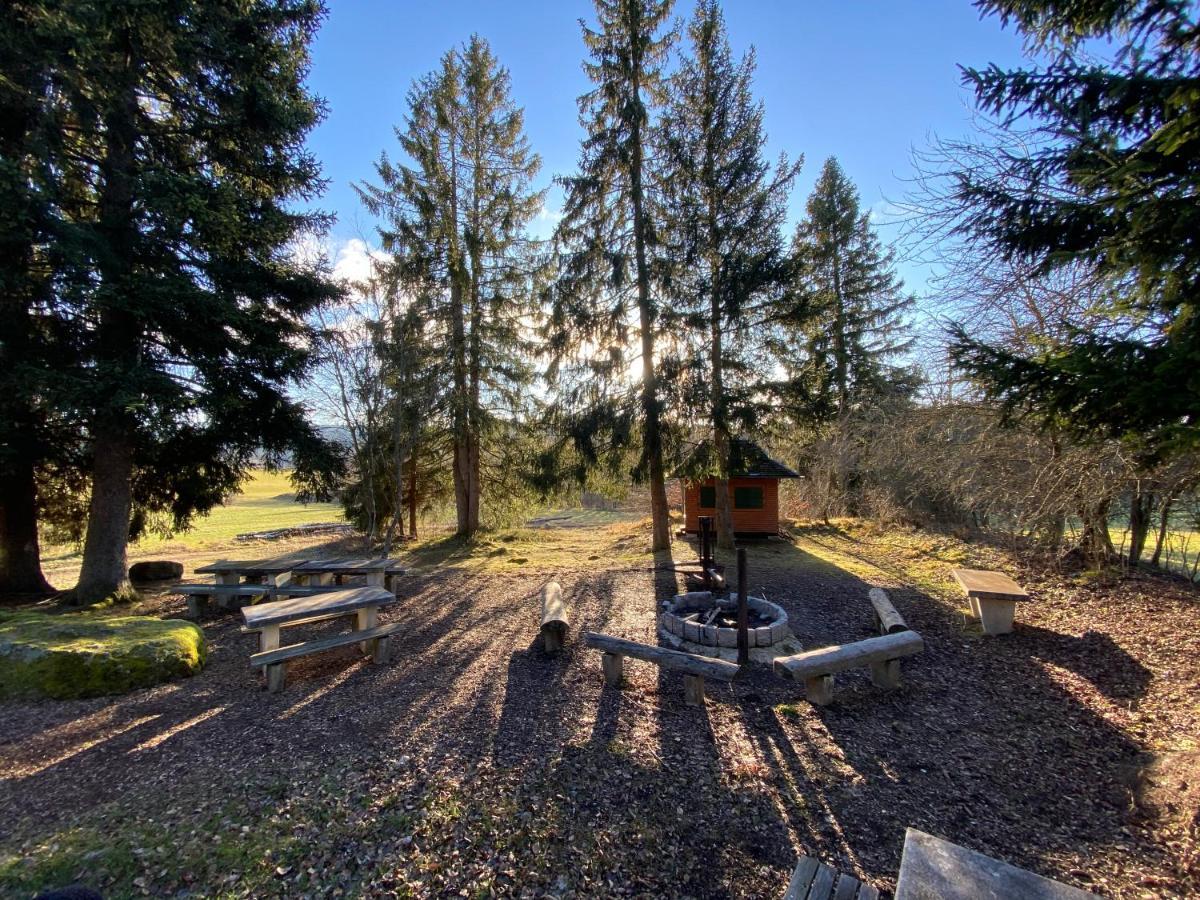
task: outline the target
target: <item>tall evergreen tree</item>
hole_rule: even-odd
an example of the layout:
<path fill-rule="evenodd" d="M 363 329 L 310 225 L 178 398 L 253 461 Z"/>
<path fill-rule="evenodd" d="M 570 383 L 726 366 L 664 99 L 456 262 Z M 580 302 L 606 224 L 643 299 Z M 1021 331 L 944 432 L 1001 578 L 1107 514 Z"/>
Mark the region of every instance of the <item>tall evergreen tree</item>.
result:
<path fill-rule="evenodd" d="M 71 237 L 80 249 L 76 266 L 59 287 L 87 325 L 86 376 L 76 384 L 74 401 L 87 421 L 91 492 L 77 602 L 95 602 L 121 588 L 126 578 L 126 549 L 136 506 L 167 512 L 178 526 L 234 491 L 260 449 L 272 454 L 321 450 L 321 441 L 284 388 L 304 372 L 310 358 L 305 314 L 337 295 L 319 267 L 298 262 L 288 248 L 294 238 L 325 226 L 324 215 L 296 211 L 291 203 L 311 199 L 322 185 L 316 161 L 302 148 L 305 136 L 322 116 L 322 106 L 303 86 L 308 64 L 307 48 L 324 13 L 316 0 L 134 4 L 110 0 L 73 9 L 82 40 L 76 55 L 60 64 L 72 66 L 72 158 L 82 160 L 93 178 L 73 213 Z"/>
<path fill-rule="evenodd" d="M 728 485 L 732 431 L 753 427 L 762 371 L 753 355 L 752 324 L 761 320 L 786 283 L 790 272 L 782 235 L 788 189 L 799 167 L 781 159 L 773 171 L 764 158 L 763 108 L 751 93 L 755 63 L 753 50 L 735 64 L 728 43 L 723 15 L 716 0 L 700 0 L 688 29 L 691 51 L 673 78 L 662 127 L 665 258 L 670 265 L 670 305 L 678 324 L 675 331 L 701 348 L 699 374 L 705 389 L 715 485 L 719 545 L 731 549 L 735 543 Z"/>
<path fill-rule="evenodd" d="M 834 158 L 828 159 L 807 204 L 807 215 L 798 225 L 793 245 L 798 282 L 796 296 L 802 300 L 806 323 L 800 336 L 799 353 L 784 362 L 799 382 L 810 416 L 845 415 L 856 405 L 913 386 L 911 372 L 888 362 L 910 346 L 901 315 L 913 302 L 894 270 L 894 254 L 883 247 L 866 214 L 861 213 L 858 192 Z"/>
<path fill-rule="evenodd" d="M 531 347 L 525 333 L 534 311 L 534 264 L 526 227 L 542 206 L 544 194 L 531 188 L 541 160 L 531 151 L 523 130 L 523 112 L 511 99 L 511 79 L 482 38 L 474 35 L 461 50 L 447 52 L 439 70 L 419 80 L 410 92 L 406 129 L 395 131 L 408 162 L 395 164 L 384 154 L 376 166 L 380 184 L 360 186 L 359 193 L 368 209 L 388 222 L 380 231 L 384 249 L 395 256 L 391 276 L 395 284 L 417 299 L 449 351 L 446 374 L 453 435 L 453 470 L 458 535 L 471 536 L 479 529 L 485 451 L 502 451 L 505 420 L 525 407 L 532 378 Z"/>
<path fill-rule="evenodd" d="M 54 63 L 70 44 L 58 18 L 38 3 L 5 3 L 0 10 L 0 210 L 0 396 L 0 594 L 39 594 L 51 591 L 40 567 L 36 478 L 38 467 L 49 455 L 74 444 L 64 435 L 51 435 L 53 374 L 75 356 L 61 341 L 61 324 L 53 312 L 53 254 L 58 216 L 52 171 L 56 139 L 61 137 L 61 107 L 57 102 Z"/>
<path fill-rule="evenodd" d="M 1094 267 L 1112 286 L 1099 310 L 1107 321 L 1102 327 L 1093 322 L 1033 353 L 1017 353 L 976 339 L 959 329 L 955 357 L 1011 412 L 1049 424 L 1058 423 L 1089 439 L 1099 434 L 1131 439 L 1151 456 L 1200 442 L 1200 204 L 1200 104 L 1200 25 L 1195 4 L 1165 0 L 981 0 L 979 9 L 1019 28 L 1032 48 L 1047 51 L 1048 63 L 1034 69 L 966 71 L 980 108 L 1010 128 L 1026 128 L 1033 152 L 1004 158 L 1002 167 L 958 170 L 956 198 L 966 212 L 960 227 L 1038 274 L 1081 263 Z M 1112 53 L 1096 52 L 1098 43 L 1112 41 Z"/>
<path fill-rule="evenodd" d="M 649 482 L 653 523 L 653 550 L 664 550 L 670 547 L 669 509 L 666 496 L 662 413 L 655 343 L 661 327 L 660 304 L 653 282 L 652 264 L 659 237 L 652 208 L 654 122 L 651 110 L 663 103 L 665 91 L 664 68 L 675 34 L 663 31 L 674 0 L 595 0 L 598 26 L 595 30 L 580 22 L 590 59 L 583 66 L 594 88 L 579 99 L 580 121 L 587 134 L 582 143 L 578 173 L 561 180 L 566 193 L 563 217 L 555 238 L 563 257 L 560 275 L 554 289 L 550 349 L 559 362 L 572 354 L 590 357 L 583 362 L 595 379 L 588 389 L 586 421 L 601 422 L 594 413 L 603 406 L 615 409 L 613 396 L 600 396 L 601 385 L 613 389 L 622 382 L 631 327 L 637 331 L 641 363 L 639 396 L 642 451 L 637 473 Z M 586 428 L 577 432 L 582 443 L 591 440 Z"/>

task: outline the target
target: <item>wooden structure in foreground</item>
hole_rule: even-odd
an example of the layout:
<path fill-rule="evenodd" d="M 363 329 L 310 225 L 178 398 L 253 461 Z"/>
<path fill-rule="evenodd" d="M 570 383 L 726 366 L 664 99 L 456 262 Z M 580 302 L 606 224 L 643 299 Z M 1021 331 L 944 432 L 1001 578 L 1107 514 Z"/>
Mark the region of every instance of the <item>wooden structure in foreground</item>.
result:
<path fill-rule="evenodd" d="M 843 645 L 836 645 L 774 660 L 773 669 L 780 676 L 804 682 L 806 699 L 816 705 L 826 705 L 833 701 L 834 689 L 834 675 L 838 672 L 865 666 L 870 668 L 872 681 L 876 686 L 887 689 L 898 688 L 900 681 L 900 658 L 923 651 L 923 641 L 918 633 L 911 631 L 905 631 Z"/>
<path fill-rule="evenodd" d="M 542 614 L 540 632 L 546 653 L 556 653 L 561 649 L 565 641 L 569 626 L 565 605 L 563 601 L 561 586 L 556 582 L 551 581 L 542 590 Z"/>
<path fill-rule="evenodd" d="M 1058 882 L 954 844 L 910 827 L 906 831 L 905 840 L 896 890 L 894 900 L 1001 900 L 1098 900 L 1096 895 Z"/>
<path fill-rule="evenodd" d="M 999 572 L 985 570 L 953 569 L 952 575 L 967 595 L 972 614 L 979 619 L 985 634 L 993 636 L 1012 632 L 1016 603 L 1030 599 L 1028 593 L 1009 577 Z"/>
<path fill-rule="evenodd" d="M 732 681 L 742 672 L 738 665 L 720 659 L 644 644 L 613 636 L 587 631 L 584 635 L 584 642 L 588 647 L 603 651 L 601 662 L 606 684 L 619 687 L 623 673 L 623 660 L 626 656 L 653 663 L 663 668 L 679 671 L 684 674 L 685 701 L 688 705 L 702 705 L 704 701 L 704 681 L 705 677 L 723 681 Z"/>
<path fill-rule="evenodd" d="M 784 900 L 878 900 L 877 889 L 808 856 L 800 856 L 784 896 Z"/>

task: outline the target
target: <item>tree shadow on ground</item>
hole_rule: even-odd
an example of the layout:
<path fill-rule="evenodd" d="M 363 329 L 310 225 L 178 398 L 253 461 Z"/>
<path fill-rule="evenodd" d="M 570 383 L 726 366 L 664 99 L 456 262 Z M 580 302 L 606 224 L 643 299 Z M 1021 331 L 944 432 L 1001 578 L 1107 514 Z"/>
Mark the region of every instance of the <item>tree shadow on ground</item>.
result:
<path fill-rule="evenodd" d="M 893 603 L 926 643 L 923 653 L 903 660 L 903 687 L 888 693 L 871 684 L 866 669 L 837 674 L 834 704 L 816 708 L 803 700 L 803 687 L 758 671 L 737 692 L 739 714 L 761 760 L 770 767 L 784 797 L 787 822 L 804 850 L 883 885 L 896 877 L 905 827 L 913 826 L 1052 877 L 1079 884 L 1079 872 L 1064 871 L 1062 859 L 1104 853 L 1114 857 L 1130 852 L 1133 839 L 1125 828 L 1123 776 L 1139 748 L 1124 732 L 1084 702 L 1055 667 L 1085 678 L 1109 699 L 1128 702 L 1146 693 L 1151 673 L 1105 635 L 1091 633 L 1078 638 L 1018 624 L 1014 634 L 990 639 L 962 626 L 962 617 L 942 600 L 910 588 L 893 592 Z M 794 548 L 758 560 L 765 584 L 792 582 L 798 589 L 780 599 L 806 649 L 876 636 L 866 582 L 850 571 L 835 577 Z"/>

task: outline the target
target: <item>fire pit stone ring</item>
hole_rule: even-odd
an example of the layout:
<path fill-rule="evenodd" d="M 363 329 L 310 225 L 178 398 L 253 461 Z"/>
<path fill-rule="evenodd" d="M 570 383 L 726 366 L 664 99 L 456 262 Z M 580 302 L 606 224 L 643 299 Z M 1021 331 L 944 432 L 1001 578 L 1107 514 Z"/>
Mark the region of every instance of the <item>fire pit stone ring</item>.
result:
<path fill-rule="evenodd" d="M 664 603 L 664 610 L 660 618 L 660 625 L 663 630 L 683 642 L 709 648 L 733 648 L 737 646 L 737 599 L 735 593 L 726 598 L 714 598 L 710 591 L 698 591 L 678 595 L 672 600 Z M 778 605 L 761 598 L 750 596 L 748 602 L 750 625 L 748 633 L 750 647 L 766 648 L 783 641 L 790 636 L 787 613 Z"/>

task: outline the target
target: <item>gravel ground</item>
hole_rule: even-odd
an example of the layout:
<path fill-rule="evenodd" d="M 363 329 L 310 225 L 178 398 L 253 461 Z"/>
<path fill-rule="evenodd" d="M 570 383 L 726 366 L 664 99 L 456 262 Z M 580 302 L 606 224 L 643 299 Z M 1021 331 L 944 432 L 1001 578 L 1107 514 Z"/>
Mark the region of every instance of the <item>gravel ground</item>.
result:
<path fill-rule="evenodd" d="M 868 530 L 814 529 L 750 549 L 751 588 L 787 608 L 795 636 L 807 648 L 870 637 L 869 585 L 883 585 L 927 649 L 904 663 L 904 688 L 888 694 L 872 687 L 865 671 L 838 676 L 836 703 L 819 709 L 804 703 L 801 689 L 759 668 L 733 685 L 710 684 L 705 708 L 684 706 L 681 677 L 629 660 L 622 690 L 603 687 L 598 656 L 575 641 L 580 630 L 597 630 L 655 643 L 655 603 L 678 589 L 673 571 L 603 555 L 621 525 L 597 532 L 597 559 L 546 572 L 533 560 L 513 573 L 457 564 L 410 575 L 382 620 L 403 622 L 387 666 L 370 666 L 347 647 L 293 663 L 283 692 L 268 695 L 246 661 L 255 644 L 229 612 L 205 618 L 211 662 L 197 678 L 114 699 L 0 706 L 0 889 L 11 894 L 80 878 L 111 895 L 346 896 L 609 896 L 780 897 L 798 853 L 814 855 L 887 891 L 893 887 L 907 825 L 1109 897 L 1186 896 L 1197 890 L 1198 688 L 1200 673 L 1195 589 L 1160 579 L 1090 582 L 1019 572 L 1035 599 L 1020 609 L 1016 633 L 993 640 L 963 622 L 941 561 L 1015 566 L 993 552 L 911 534 L 900 543 Z M 562 655 L 547 658 L 535 641 L 541 586 L 557 577 L 572 608 L 572 635 Z M 157 614 L 181 615 L 181 598 L 165 595 L 144 605 Z"/>

